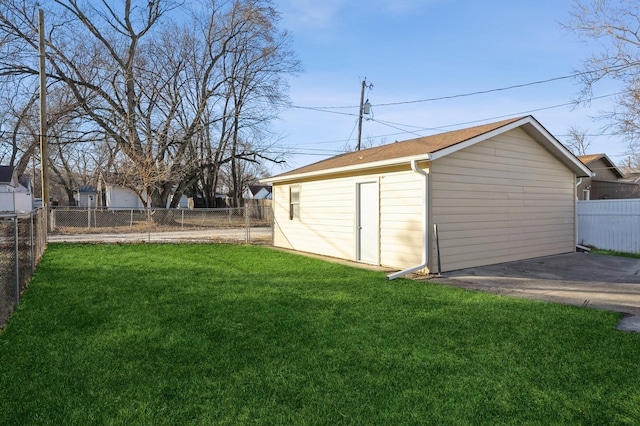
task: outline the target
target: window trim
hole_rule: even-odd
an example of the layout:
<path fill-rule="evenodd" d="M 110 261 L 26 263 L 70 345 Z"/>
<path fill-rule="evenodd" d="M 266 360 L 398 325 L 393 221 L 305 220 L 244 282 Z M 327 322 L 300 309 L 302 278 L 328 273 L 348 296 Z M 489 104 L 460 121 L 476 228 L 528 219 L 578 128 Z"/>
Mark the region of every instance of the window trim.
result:
<path fill-rule="evenodd" d="M 293 220 L 295 219 L 300 220 L 300 184 L 294 185 L 289 185 L 289 220 Z M 298 195 L 297 196 L 297 200 L 294 202 L 294 194 Z"/>

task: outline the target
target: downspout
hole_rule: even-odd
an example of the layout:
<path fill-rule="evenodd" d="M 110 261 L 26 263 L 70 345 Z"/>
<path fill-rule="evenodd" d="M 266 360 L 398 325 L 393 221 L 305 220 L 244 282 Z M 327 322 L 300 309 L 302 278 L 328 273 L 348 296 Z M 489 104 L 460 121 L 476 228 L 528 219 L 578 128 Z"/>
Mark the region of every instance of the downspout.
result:
<path fill-rule="evenodd" d="M 575 246 L 577 247 L 579 246 L 578 235 L 578 222 L 577 203 L 578 199 L 579 201 L 578 188 L 581 184 L 583 179 L 579 178 L 576 184 L 576 194 L 574 204 L 574 232 Z"/>
<path fill-rule="evenodd" d="M 422 262 L 421 264 L 404 270 L 387 275 L 387 280 L 392 280 L 428 267 L 429 251 L 429 191 L 428 186 L 429 178 L 429 174 L 417 166 L 418 160 L 411 160 L 411 167 L 414 172 L 424 176 L 424 182 L 425 186 L 424 191 L 424 206 L 423 229 L 423 245 Z"/>

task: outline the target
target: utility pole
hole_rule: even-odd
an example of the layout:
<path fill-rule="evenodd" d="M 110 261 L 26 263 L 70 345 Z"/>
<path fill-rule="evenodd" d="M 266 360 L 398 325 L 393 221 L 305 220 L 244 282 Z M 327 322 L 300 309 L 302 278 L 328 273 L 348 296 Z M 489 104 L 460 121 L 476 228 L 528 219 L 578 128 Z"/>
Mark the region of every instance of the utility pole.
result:
<path fill-rule="evenodd" d="M 45 212 L 44 216 L 45 220 L 45 229 L 48 229 L 49 199 L 49 183 L 48 168 L 49 164 L 48 143 L 47 135 L 48 129 L 46 110 L 46 81 L 45 58 L 44 21 L 44 12 L 40 8 L 38 12 L 39 24 L 39 63 L 40 85 L 40 145 L 41 167 L 41 187 L 42 205 Z"/>
<path fill-rule="evenodd" d="M 362 128 L 363 114 L 369 114 L 370 105 L 368 101 L 364 102 L 364 96 L 366 88 L 372 89 L 374 84 L 369 83 L 368 85 L 365 78 L 362 83 L 359 112 L 358 131 L 357 143 L 356 147 L 356 151 L 359 151 L 361 148 L 361 140 Z"/>

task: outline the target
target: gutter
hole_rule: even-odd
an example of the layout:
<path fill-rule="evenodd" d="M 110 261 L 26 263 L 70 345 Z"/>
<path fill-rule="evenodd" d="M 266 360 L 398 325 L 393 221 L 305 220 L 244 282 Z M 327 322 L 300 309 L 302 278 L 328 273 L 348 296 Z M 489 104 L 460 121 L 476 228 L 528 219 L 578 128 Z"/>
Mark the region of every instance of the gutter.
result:
<path fill-rule="evenodd" d="M 424 201 L 423 234 L 423 245 L 422 264 L 397 272 L 387 275 L 387 280 L 392 280 L 428 267 L 429 251 L 429 229 L 428 225 L 429 215 L 429 191 L 428 186 L 429 178 L 429 174 L 422 169 L 419 168 L 417 164 L 418 160 L 411 160 L 411 167 L 414 172 L 423 176 L 425 185 L 424 194 Z M 426 158 L 430 160 L 430 157 Z"/>
<path fill-rule="evenodd" d="M 308 172 L 280 175 L 258 180 L 262 184 L 270 184 L 279 183 L 296 180 L 312 178 L 334 174 L 346 173 L 365 170 L 374 170 L 380 168 L 405 164 L 408 162 L 421 161 L 431 161 L 431 154 L 422 154 L 416 155 L 371 162 L 367 162 L 360 164 L 354 164 L 328 169 L 324 169 Z"/>

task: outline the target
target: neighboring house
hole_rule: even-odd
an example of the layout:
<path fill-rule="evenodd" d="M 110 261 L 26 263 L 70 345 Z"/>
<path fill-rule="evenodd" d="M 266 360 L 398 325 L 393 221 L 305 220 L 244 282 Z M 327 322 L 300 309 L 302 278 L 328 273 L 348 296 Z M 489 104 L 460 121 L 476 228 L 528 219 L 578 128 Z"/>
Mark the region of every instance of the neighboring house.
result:
<path fill-rule="evenodd" d="M 105 199 L 106 207 L 110 209 L 144 209 L 145 207 L 143 203 L 135 192 L 128 188 L 117 186 L 107 185 L 105 191 Z"/>
<path fill-rule="evenodd" d="M 587 177 L 591 172 L 533 117 L 528 116 L 344 154 L 263 180 L 273 184 L 275 246 L 405 270 L 390 277 L 420 270 L 438 273 L 438 241 L 442 272 L 471 267 L 575 251 L 576 177 Z M 433 225 L 437 225 L 437 240 Z"/>
<path fill-rule="evenodd" d="M 80 186 L 77 192 L 77 206 L 85 208 L 95 208 L 98 204 L 98 197 L 99 195 L 96 187 L 90 186 Z"/>
<path fill-rule="evenodd" d="M 626 180 L 623 174 L 614 163 L 610 160 L 606 154 L 594 154 L 588 155 L 578 156 L 578 159 L 590 169 L 595 176 L 579 179 L 577 195 L 579 200 L 617 199 L 640 198 L 640 185 L 632 180 Z"/>
<path fill-rule="evenodd" d="M 0 166 L 0 212 L 12 212 L 10 213 L 27 212 L 33 210 L 33 197 L 29 183 L 24 184 L 20 183 L 17 177 L 13 166 Z"/>
<path fill-rule="evenodd" d="M 249 185 L 245 190 L 243 196 L 244 199 L 250 199 L 259 200 L 264 199 L 268 200 L 272 199 L 272 187 L 269 185 Z"/>
<path fill-rule="evenodd" d="M 144 204 L 133 190 L 125 187 L 110 185 L 106 185 L 105 194 L 105 204 L 107 208 L 116 210 L 121 209 L 144 209 Z M 189 199 L 186 195 L 182 195 L 176 207 L 185 209 L 189 207 Z M 171 195 L 167 200 L 166 208 L 170 208 L 171 203 L 174 195 Z M 146 193 L 142 195 L 146 197 Z"/>
<path fill-rule="evenodd" d="M 627 173 L 623 181 L 638 184 L 640 184 L 640 172 L 634 171 Z"/>

